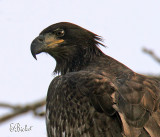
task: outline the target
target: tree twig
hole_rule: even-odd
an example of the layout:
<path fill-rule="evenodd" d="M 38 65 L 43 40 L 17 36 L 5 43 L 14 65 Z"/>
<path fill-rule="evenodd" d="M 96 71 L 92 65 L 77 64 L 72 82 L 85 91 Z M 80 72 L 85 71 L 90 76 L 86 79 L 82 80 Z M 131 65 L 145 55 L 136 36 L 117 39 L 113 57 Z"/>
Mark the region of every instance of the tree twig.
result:
<path fill-rule="evenodd" d="M 30 111 L 34 111 L 33 112 L 37 117 L 37 115 L 39 116 L 43 116 L 45 112 L 37 113 L 36 110 L 41 107 L 43 107 L 46 103 L 45 99 L 42 99 L 42 100 L 32 103 L 22 106 L 18 105 L 19 106 L 15 106 L 5 103 L 0 103 L 0 107 L 4 107 L 12 109 L 12 112 L 3 116 L 0 117 L 0 123 L 2 123 L 10 119 L 25 113 Z"/>
<path fill-rule="evenodd" d="M 13 105 L 6 103 L 0 103 L 0 107 L 8 108 L 13 109 L 19 109 L 21 107 L 18 105 Z"/>
<path fill-rule="evenodd" d="M 153 51 L 146 48 L 143 48 L 143 52 L 147 53 L 149 55 L 156 61 L 159 63 L 160 63 L 160 57 L 157 56 Z"/>

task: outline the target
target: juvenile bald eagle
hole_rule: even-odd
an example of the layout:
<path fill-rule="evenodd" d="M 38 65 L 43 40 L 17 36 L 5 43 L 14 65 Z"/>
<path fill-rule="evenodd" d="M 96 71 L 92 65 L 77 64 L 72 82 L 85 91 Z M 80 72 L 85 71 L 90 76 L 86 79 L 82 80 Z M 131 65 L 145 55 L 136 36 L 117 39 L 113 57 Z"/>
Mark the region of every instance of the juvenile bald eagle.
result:
<path fill-rule="evenodd" d="M 56 67 L 54 71 L 60 75 L 54 78 L 49 87 L 47 98 L 46 113 L 47 132 L 49 137 L 124 137 L 160 137 L 160 82 L 152 78 L 141 75 L 136 73 L 118 61 L 106 55 L 99 49 L 98 45 L 104 45 L 100 43 L 101 39 L 99 36 L 77 25 L 65 22 L 54 24 L 43 30 L 38 37 L 34 39 L 31 45 L 31 50 L 33 57 L 42 52 L 45 52 L 52 56 L 56 61 Z"/>

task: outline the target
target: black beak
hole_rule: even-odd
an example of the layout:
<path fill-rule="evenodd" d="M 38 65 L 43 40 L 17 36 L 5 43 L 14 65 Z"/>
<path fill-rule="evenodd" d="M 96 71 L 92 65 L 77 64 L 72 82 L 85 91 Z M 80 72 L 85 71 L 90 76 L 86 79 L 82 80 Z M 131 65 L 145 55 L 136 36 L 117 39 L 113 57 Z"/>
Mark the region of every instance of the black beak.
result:
<path fill-rule="evenodd" d="M 44 36 L 41 35 L 37 37 L 32 41 L 31 46 L 31 52 L 34 58 L 37 60 L 36 55 L 42 52 L 43 52 L 44 46 L 45 46 L 44 41 Z"/>

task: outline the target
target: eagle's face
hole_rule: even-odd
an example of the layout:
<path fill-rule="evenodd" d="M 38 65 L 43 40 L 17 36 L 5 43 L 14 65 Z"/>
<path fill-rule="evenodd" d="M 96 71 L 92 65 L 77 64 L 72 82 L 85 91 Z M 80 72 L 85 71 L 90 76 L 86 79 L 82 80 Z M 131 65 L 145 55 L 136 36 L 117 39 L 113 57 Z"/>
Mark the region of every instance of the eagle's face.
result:
<path fill-rule="evenodd" d="M 100 44 L 101 46 L 105 46 L 104 45 L 100 43 L 101 39 L 99 36 L 77 25 L 71 23 L 65 22 L 61 22 L 52 25 L 43 30 L 39 35 L 39 36 L 34 39 L 31 45 L 31 52 L 34 58 L 36 59 L 36 54 L 43 52 L 47 53 L 53 57 L 56 61 L 56 66 L 54 72 L 62 74 L 66 74 L 67 72 L 71 72 L 80 70 L 83 66 L 85 66 L 92 60 L 97 56 L 103 55 L 102 54 L 101 50 L 96 46 Z"/>
<path fill-rule="evenodd" d="M 89 43 L 91 43 L 94 41 L 95 35 L 89 31 L 80 27 L 81 26 L 73 25 L 75 24 L 61 22 L 61 23 L 54 24 L 45 29 L 41 32 L 39 36 L 34 39 L 31 45 L 31 51 L 34 58 L 36 59 L 36 54 L 38 54 L 42 52 L 44 52 L 48 53 L 54 57 L 55 59 L 61 57 L 70 56 L 80 50 L 82 50 L 88 48 Z"/>

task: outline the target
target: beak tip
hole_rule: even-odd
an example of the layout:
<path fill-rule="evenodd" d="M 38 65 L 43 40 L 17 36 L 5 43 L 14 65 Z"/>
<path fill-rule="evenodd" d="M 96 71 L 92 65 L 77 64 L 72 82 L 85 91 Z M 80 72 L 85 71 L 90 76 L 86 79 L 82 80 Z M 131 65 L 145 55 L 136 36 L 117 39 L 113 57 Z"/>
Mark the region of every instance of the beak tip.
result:
<path fill-rule="evenodd" d="M 36 61 L 37 59 L 36 54 L 32 53 L 32 57 L 33 56 Z"/>
<path fill-rule="evenodd" d="M 36 55 L 35 57 L 34 57 L 36 61 L 37 59 Z"/>
<path fill-rule="evenodd" d="M 34 42 L 32 42 L 30 50 L 31 50 L 31 53 L 33 57 L 37 60 L 36 53 L 37 55 L 37 47 Z"/>

